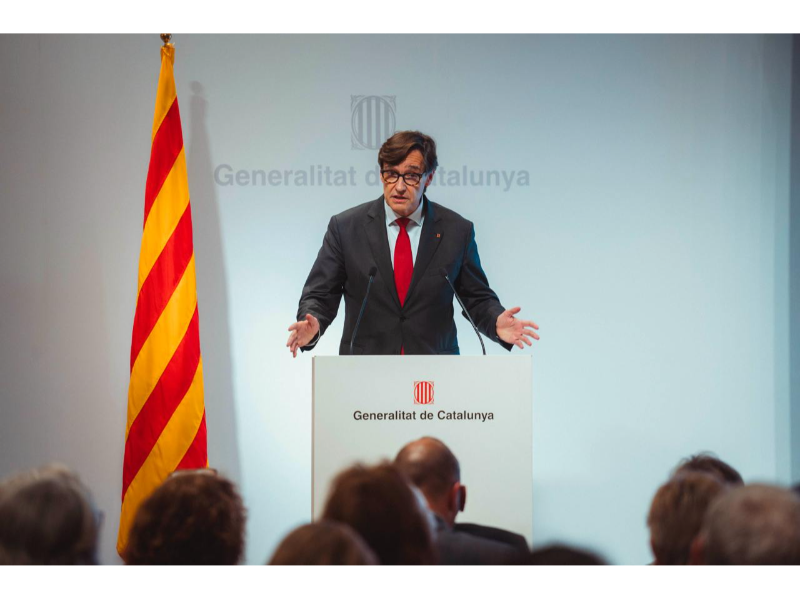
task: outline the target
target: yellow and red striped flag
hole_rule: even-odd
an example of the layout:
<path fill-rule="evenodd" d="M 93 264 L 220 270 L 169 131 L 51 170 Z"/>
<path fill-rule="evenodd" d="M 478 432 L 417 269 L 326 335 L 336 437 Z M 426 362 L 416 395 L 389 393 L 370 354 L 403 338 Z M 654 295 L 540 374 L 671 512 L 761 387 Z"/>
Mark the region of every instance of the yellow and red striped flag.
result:
<path fill-rule="evenodd" d="M 206 467 L 208 463 L 205 416 L 190 202 L 181 124 L 173 73 L 174 45 L 167 44 L 161 48 L 161 66 L 155 106 L 150 159 L 145 192 L 144 223 L 138 274 L 138 294 L 131 342 L 131 366 L 123 474 L 122 503 L 117 549 L 121 555 L 127 544 L 129 530 L 138 507 L 174 470 Z"/>

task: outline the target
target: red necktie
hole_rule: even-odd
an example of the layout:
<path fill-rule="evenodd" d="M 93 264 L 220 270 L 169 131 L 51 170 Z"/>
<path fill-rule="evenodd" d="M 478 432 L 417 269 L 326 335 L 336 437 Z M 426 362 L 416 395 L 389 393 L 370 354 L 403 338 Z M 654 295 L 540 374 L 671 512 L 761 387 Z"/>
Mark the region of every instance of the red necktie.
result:
<path fill-rule="evenodd" d="M 409 222 L 409 218 L 399 218 L 396 221 L 399 226 L 399 234 L 396 242 L 394 256 L 394 277 L 398 296 L 401 306 L 403 306 L 411 282 L 413 271 L 413 265 L 410 240 L 406 227 Z M 401 347 L 401 355 L 404 355 L 404 347 Z"/>
<path fill-rule="evenodd" d="M 395 221 L 399 226 L 399 234 L 396 242 L 394 256 L 394 277 L 399 300 L 401 305 L 403 305 L 411 282 L 413 271 L 413 265 L 410 240 L 406 227 L 410 220 L 407 218 L 400 218 Z"/>

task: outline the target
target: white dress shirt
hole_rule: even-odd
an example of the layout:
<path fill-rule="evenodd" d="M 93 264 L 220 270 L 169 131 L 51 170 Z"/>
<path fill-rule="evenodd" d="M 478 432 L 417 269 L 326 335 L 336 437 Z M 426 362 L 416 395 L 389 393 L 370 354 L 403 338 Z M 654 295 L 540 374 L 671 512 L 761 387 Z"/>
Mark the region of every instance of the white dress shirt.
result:
<path fill-rule="evenodd" d="M 412 256 L 412 264 L 415 264 L 424 218 L 423 211 L 423 203 L 422 199 L 417 209 L 407 218 L 411 219 L 405 228 L 409 236 Z M 392 265 L 394 268 L 394 256 L 396 243 L 399 235 L 400 227 L 396 220 L 403 217 L 398 215 L 386 204 L 385 206 L 387 234 L 390 251 Z"/>

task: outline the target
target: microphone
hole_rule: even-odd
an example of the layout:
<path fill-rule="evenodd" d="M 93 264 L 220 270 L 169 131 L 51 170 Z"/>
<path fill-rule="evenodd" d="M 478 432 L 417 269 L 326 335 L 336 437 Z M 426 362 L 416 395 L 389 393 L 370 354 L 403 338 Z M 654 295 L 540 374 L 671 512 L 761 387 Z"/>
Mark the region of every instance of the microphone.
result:
<path fill-rule="evenodd" d="M 483 340 L 473 320 L 462 301 L 455 289 L 445 269 L 441 267 L 440 273 L 447 281 L 451 288 L 456 298 L 464 313 L 467 317 L 473 328 L 480 342 L 483 352 L 484 357 L 486 352 Z"/>
<path fill-rule="evenodd" d="M 356 338 L 357 332 L 366 307 L 372 282 L 377 272 L 377 268 L 373 265 L 369 272 L 369 279 L 367 289 L 354 329 L 350 344 L 350 355 L 353 355 L 353 345 Z"/>

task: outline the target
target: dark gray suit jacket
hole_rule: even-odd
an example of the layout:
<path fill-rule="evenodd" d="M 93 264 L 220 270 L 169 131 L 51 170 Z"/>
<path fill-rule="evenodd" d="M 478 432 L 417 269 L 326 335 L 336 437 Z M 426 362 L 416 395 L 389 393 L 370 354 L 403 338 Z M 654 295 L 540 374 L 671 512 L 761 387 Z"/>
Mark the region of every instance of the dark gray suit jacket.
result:
<path fill-rule="evenodd" d="M 527 556 L 530 552 L 527 542 L 522 535 L 506 530 L 498 528 L 471 523 L 455 523 L 453 529 L 458 532 L 466 533 L 475 536 L 509 545 L 516 549 L 523 555 Z"/>
<path fill-rule="evenodd" d="M 424 197 L 425 215 L 408 295 L 402 308 L 397 295 L 385 220 L 386 203 L 382 196 L 376 200 L 352 208 L 331 218 L 321 248 L 304 286 L 296 318 L 301 321 L 308 312 L 319 320 L 321 335 L 336 317 L 342 296 L 345 300 L 345 320 L 339 354 L 348 354 L 351 337 L 367 288 L 369 272 L 374 265 L 377 271 L 354 346 L 354 354 L 399 354 L 402 346 L 406 354 L 458 354 L 459 350 L 453 313 L 453 293 L 440 271 L 445 269 L 480 331 L 509 350 L 513 347 L 496 337 L 496 319 L 504 310 L 481 268 L 472 222 Z"/>
<path fill-rule="evenodd" d="M 438 515 L 434 514 L 437 528 L 436 535 L 436 544 L 439 556 L 439 562 L 443 565 L 508 565 L 521 564 L 523 559 L 527 559 L 527 554 L 520 553 L 518 549 L 510 545 L 491 540 L 448 528 L 446 524 Z"/>

